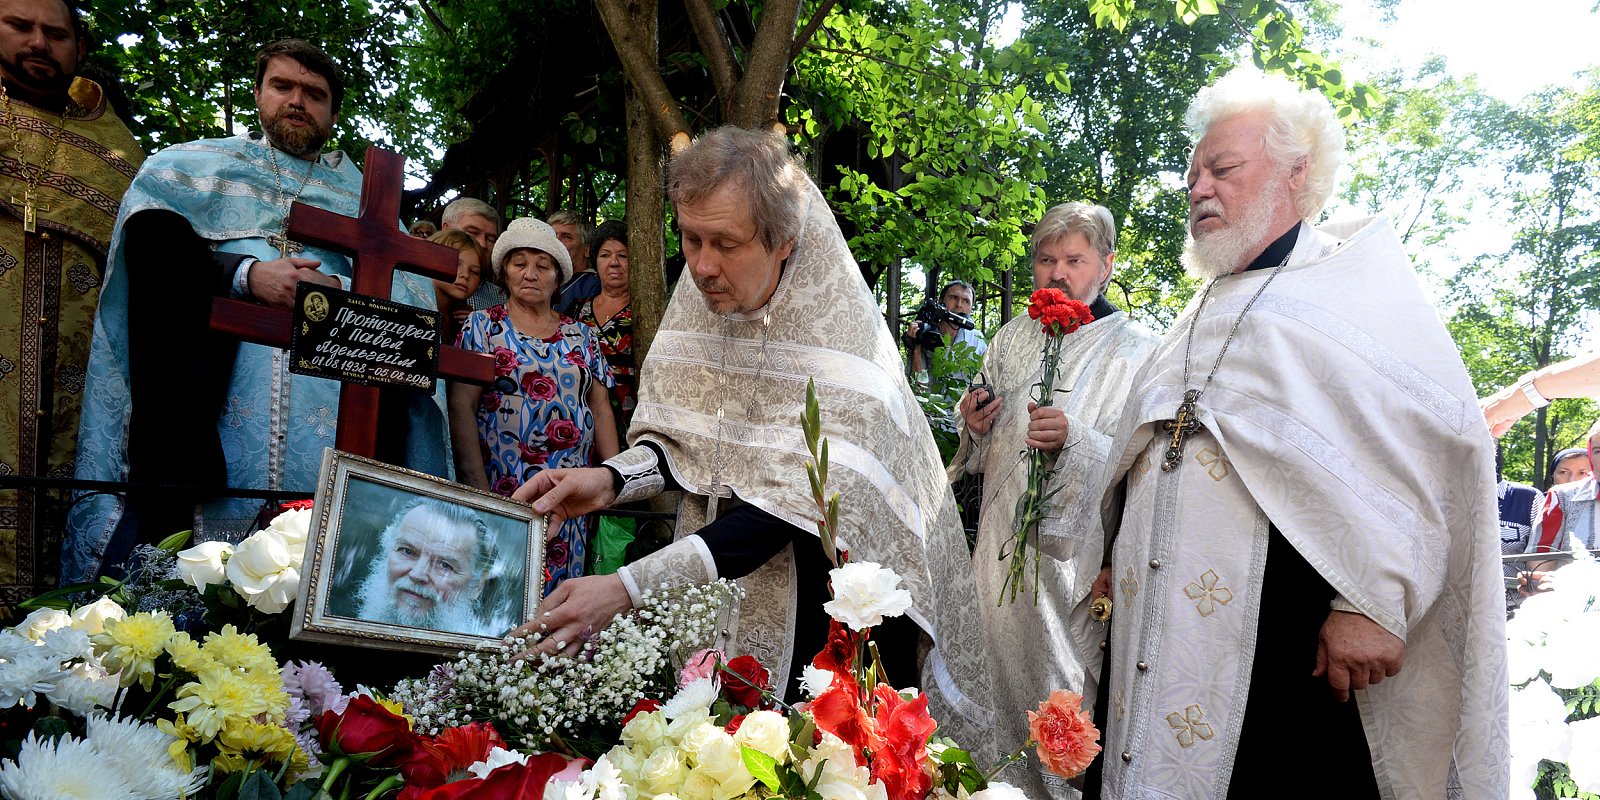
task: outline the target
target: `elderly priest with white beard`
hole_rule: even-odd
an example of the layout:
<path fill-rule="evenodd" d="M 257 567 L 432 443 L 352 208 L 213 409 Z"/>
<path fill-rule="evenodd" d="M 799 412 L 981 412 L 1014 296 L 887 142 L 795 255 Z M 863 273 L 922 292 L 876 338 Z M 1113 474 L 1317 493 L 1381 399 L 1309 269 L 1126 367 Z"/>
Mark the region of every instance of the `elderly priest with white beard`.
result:
<path fill-rule="evenodd" d="M 1199 137 L 1188 173 L 1191 238 L 1185 256 L 1190 272 L 1208 280 L 1137 377 L 1113 450 L 1119 461 L 1105 502 L 1114 555 L 1096 590 L 1114 596 L 1103 795 L 1110 798 L 1255 796 L 1265 789 L 1289 788 L 1295 796 L 1415 798 L 1508 796 L 1507 687 L 1491 440 L 1456 348 L 1426 298 L 1391 227 L 1382 221 L 1312 227 L 1332 189 L 1343 148 L 1343 132 L 1327 101 L 1275 77 L 1239 69 L 1196 97 L 1186 120 Z"/>

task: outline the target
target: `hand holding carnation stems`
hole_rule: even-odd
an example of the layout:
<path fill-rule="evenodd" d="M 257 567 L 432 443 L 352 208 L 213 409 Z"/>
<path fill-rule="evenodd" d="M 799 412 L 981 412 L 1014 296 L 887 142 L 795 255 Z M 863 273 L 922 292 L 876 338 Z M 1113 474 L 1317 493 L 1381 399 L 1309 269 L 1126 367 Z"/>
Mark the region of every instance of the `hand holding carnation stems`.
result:
<path fill-rule="evenodd" d="M 1009 569 L 1001 590 L 998 605 L 1014 602 L 1023 585 L 1028 563 L 1028 551 L 1050 500 L 1059 488 L 1046 490 L 1060 449 L 1066 444 L 1065 418 L 1058 413 L 1048 417 L 1062 421 L 1059 430 L 1052 429 L 1044 433 L 1035 433 L 1031 425 L 1026 455 L 1029 465 L 1027 489 L 1018 500 L 1012 542 L 999 553 L 1002 559 L 1009 558 Z M 1070 298 L 1059 289 L 1046 288 L 1035 291 L 1030 297 L 1029 316 L 1041 323 L 1045 340 L 1042 358 L 1043 371 L 1036 395 L 1028 410 L 1036 419 L 1041 416 L 1040 411 L 1052 406 L 1063 338 L 1094 319 L 1088 306 Z M 1039 578 L 1039 558 L 1036 551 L 1033 557 L 1033 588 L 1036 604 Z"/>

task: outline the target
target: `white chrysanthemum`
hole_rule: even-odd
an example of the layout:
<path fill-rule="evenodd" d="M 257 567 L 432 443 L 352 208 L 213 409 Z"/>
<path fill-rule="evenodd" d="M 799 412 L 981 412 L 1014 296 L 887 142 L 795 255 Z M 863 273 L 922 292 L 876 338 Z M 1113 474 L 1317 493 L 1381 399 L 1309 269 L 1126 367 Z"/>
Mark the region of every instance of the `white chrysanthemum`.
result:
<path fill-rule="evenodd" d="M 48 657 L 58 662 L 88 658 L 92 657 L 93 652 L 88 633 L 81 630 L 69 627 L 62 627 L 43 634 L 39 640 L 39 646 Z"/>
<path fill-rule="evenodd" d="M 68 735 L 51 742 L 39 739 L 36 734 L 30 733 L 23 743 L 15 762 L 7 760 L 0 768 L 0 794 L 9 800 L 135 800 L 137 796 L 119 771 L 105 769 L 104 755 L 87 742 Z"/>
<path fill-rule="evenodd" d="M 834 619 L 857 631 L 880 625 L 885 617 L 900 616 L 911 606 L 912 600 L 909 592 L 899 586 L 901 579 L 894 571 L 872 562 L 853 562 L 828 572 L 835 598 L 824 604 L 824 610 Z"/>
<path fill-rule="evenodd" d="M 102 754 L 105 767 L 120 773 L 137 796 L 146 800 L 177 800 L 194 797 L 206 782 L 207 768 L 200 767 L 191 772 L 184 772 L 173 763 L 168 747 L 175 739 L 152 725 L 134 720 L 113 719 L 97 714 L 89 717 L 87 735 L 89 743 Z"/>
<path fill-rule="evenodd" d="M 19 705 L 30 708 L 38 704 L 40 695 L 49 695 L 69 670 L 62 670 L 60 660 L 50 657 L 40 648 L 27 641 L 26 649 L 11 653 L 9 659 L 0 664 L 0 710 Z"/>
<path fill-rule="evenodd" d="M 112 708 L 120 688 L 118 675 L 106 672 L 97 662 L 80 663 L 62 677 L 48 696 L 50 701 L 64 709 L 80 716 L 87 716 L 96 710 Z"/>
<path fill-rule="evenodd" d="M 1544 680 L 1537 680 L 1520 689 L 1512 689 L 1510 700 L 1511 785 L 1516 786 L 1533 786 L 1541 758 L 1565 763 L 1571 750 L 1571 733 L 1565 719 L 1568 713 L 1564 701 Z"/>
<path fill-rule="evenodd" d="M 835 674 L 831 671 L 808 664 L 803 669 L 801 681 L 801 687 L 807 696 L 813 698 L 817 697 L 831 685 Z"/>
<path fill-rule="evenodd" d="M 986 788 L 971 795 L 969 800 L 1028 800 L 1026 794 L 1016 786 L 1002 782 L 990 781 Z"/>
<path fill-rule="evenodd" d="M 668 720 L 676 720 L 694 711 L 705 711 L 716 699 L 719 691 L 717 682 L 710 678 L 700 678 L 684 686 L 659 709 Z"/>

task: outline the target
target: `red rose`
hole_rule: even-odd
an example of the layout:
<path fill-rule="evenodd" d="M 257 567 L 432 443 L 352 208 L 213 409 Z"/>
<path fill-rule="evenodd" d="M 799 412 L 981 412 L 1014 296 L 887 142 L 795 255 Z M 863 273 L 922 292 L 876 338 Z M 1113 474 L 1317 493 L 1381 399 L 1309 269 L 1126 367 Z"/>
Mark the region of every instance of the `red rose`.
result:
<path fill-rule="evenodd" d="M 418 796 L 416 800 L 505 800 L 509 798 L 541 798 L 546 784 L 551 777 L 566 768 L 568 762 L 564 756 L 554 753 L 542 753 L 529 757 L 527 764 L 511 764 L 495 769 L 482 780 L 471 778 L 438 786 Z"/>
<path fill-rule="evenodd" d="M 420 796 L 428 789 L 465 776 L 467 768 L 477 762 L 485 760 L 494 747 L 504 747 L 504 742 L 491 724 L 474 721 L 468 725 L 447 729 L 431 739 L 419 737 L 418 746 L 399 767 L 405 783 L 397 800 L 412 800 Z"/>
<path fill-rule="evenodd" d="M 408 721 L 390 711 L 368 696 L 359 695 L 351 699 L 342 715 L 331 711 L 325 712 L 314 722 L 319 739 L 329 752 L 345 755 L 374 754 L 370 762 L 375 767 L 391 766 L 405 760 L 417 746 L 417 737 L 411 732 Z"/>
<path fill-rule="evenodd" d="M 495 376 L 508 376 L 513 373 L 517 364 L 516 354 L 512 350 L 502 347 L 495 347 L 493 354 L 495 361 Z"/>
<path fill-rule="evenodd" d="M 531 372 L 523 376 L 521 383 L 522 394 L 529 398 L 544 401 L 554 398 L 557 392 L 557 382 L 543 373 Z"/>
<path fill-rule="evenodd" d="M 497 392 L 483 392 L 480 407 L 483 412 L 492 413 L 500 408 L 502 401 L 501 395 Z"/>
<path fill-rule="evenodd" d="M 740 714 L 732 718 L 725 727 L 725 732 L 730 735 L 735 735 L 748 715 Z"/>
<path fill-rule="evenodd" d="M 507 312 L 504 305 L 496 305 L 491 307 L 487 310 L 487 314 L 490 320 L 494 322 L 501 322 L 506 318 Z"/>
<path fill-rule="evenodd" d="M 661 708 L 661 704 L 657 699 L 646 697 L 637 701 L 632 708 L 622 719 L 621 723 L 624 727 L 638 714 L 656 711 Z"/>
<path fill-rule="evenodd" d="M 556 419 L 549 422 L 545 431 L 545 436 L 554 449 L 567 449 L 577 444 L 581 438 L 581 432 L 573 421 L 565 419 Z"/>
<path fill-rule="evenodd" d="M 722 684 L 724 693 L 732 703 L 753 709 L 764 706 L 763 692 L 771 692 L 771 682 L 770 673 L 753 656 L 743 655 L 734 658 L 726 663 L 723 669 L 730 674 L 723 677 Z"/>

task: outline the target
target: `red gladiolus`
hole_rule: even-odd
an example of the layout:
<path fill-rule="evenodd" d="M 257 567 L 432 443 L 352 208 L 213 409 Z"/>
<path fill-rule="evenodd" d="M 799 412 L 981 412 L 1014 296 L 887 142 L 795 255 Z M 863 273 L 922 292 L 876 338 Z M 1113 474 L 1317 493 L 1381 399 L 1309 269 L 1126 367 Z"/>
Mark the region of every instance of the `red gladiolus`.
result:
<path fill-rule="evenodd" d="M 866 765 L 865 751 L 876 752 L 882 743 L 873 721 L 861 704 L 857 686 L 847 672 L 835 672 L 833 681 L 821 694 L 812 700 L 810 710 L 818 729 L 836 736 L 854 749 L 858 766 Z"/>
<path fill-rule="evenodd" d="M 1037 754 L 1045 767 L 1061 777 L 1070 779 L 1083 772 L 1102 749 L 1098 743 L 1099 732 L 1092 722 L 1089 713 L 1082 709 L 1082 696 L 1069 691 L 1057 690 L 1052 693 L 1047 701 L 1041 703 L 1037 712 L 1028 711 L 1030 736 L 1037 744 Z"/>
<path fill-rule="evenodd" d="M 771 682 L 770 673 L 752 656 L 744 655 L 733 658 L 724 666 L 725 670 L 734 674 L 723 677 L 722 684 L 723 692 L 732 703 L 753 709 L 763 706 L 763 691 L 771 691 Z"/>
<path fill-rule="evenodd" d="M 818 668 L 827 670 L 837 675 L 853 676 L 853 666 L 857 650 L 857 646 L 854 634 L 850 629 L 838 621 L 830 619 L 829 633 L 824 649 L 813 658 L 813 665 Z M 868 633 L 864 630 L 863 637 Z"/>
<path fill-rule="evenodd" d="M 625 726 L 638 714 L 656 711 L 661 708 L 661 704 L 657 699 L 647 697 L 639 699 L 632 708 L 622 719 L 621 724 Z"/>
<path fill-rule="evenodd" d="M 359 695 L 351 699 L 342 715 L 328 710 L 314 722 L 320 741 L 330 752 L 345 755 L 358 755 L 373 754 L 369 763 L 378 767 L 391 766 L 406 760 L 417 746 L 418 738 L 410 729 L 410 724 L 406 719 L 393 713 L 368 696 Z"/>
<path fill-rule="evenodd" d="M 504 742 L 491 724 L 475 722 L 467 725 L 448 729 L 431 738 L 419 737 L 416 748 L 407 759 L 399 764 L 400 771 L 406 782 L 397 800 L 412 800 L 419 797 L 428 789 L 464 777 L 469 766 L 487 758 L 492 748 L 504 746 Z"/>
<path fill-rule="evenodd" d="M 873 752 L 872 777 L 885 785 L 889 800 L 920 800 L 928 794 L 933 780 L 922 767 L 927 755 L 927 744 L 937 727 L 927 710 L 928 696 L 922 693 L 910 701 L 904 700 L 892 687 L 881 684 L 875 689 L 877 734 L 882 738 L 882 745 Z"/>
<path fill-rule="evenodd" d="M 556 753 L 544 753 L 531 756 L 526 764 L 511 764 L 495 769 L 484 779 L 466 779 L 436 787 L 420 795 L 416 800 L 507 800 L 511 798 L 518 800 L 541 800 L 545 786 L 552 776 L 562 771 L 567 765 L 567 759 Z"/>

